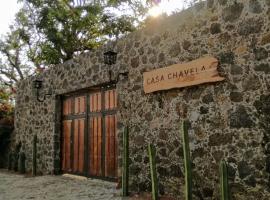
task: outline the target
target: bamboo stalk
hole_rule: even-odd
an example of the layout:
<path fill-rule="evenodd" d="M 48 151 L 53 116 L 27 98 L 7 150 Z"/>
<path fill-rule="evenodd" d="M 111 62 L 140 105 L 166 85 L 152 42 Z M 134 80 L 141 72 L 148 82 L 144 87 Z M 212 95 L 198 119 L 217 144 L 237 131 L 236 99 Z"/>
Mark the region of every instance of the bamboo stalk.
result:
<path fill-rule="evenodd" d="M 129 131 L 128 127 L 125 127 L 124 133 L 123 136 L 123 159 L 122 176 L 122 196 L 128 196 L 128 192 L 129 174 Z"/>
<path fill-rule="evenodd" d="M 152 200 L 158 200 L 158 184 L 156 168 L 156 152 L 155 148 L 152 144 L 148 144 L 149 159 L 150 163 L 151 176 L 152 188 Z"/>
<path fill-rule="evenodd" d="M 192 198 L 192 173 L 190 157 L 189 139 L 188 134 L 187 122 L 185 121 L 183 121 L 182 126 L 183 145 L 184 158 L 185 176 L 185 194 L 186 200 L 191 200 Z"/>
<path fill-rule="evenodd" d="M 33 147 L 32 151 L 33 149 L 32 156 L 32 175 L 35 176 L 36 176 L 37 162 L 36 156 L 37 150 L 37 135 L 34 135 L 33 140 Z"/>
<path fill-rule="evenodd" d="M 19 155 L 19 172 L 22 174 L 26 173 L 25 172 L 25 161 L 26 157 L 24 152 L 20 152 Z"/>
<path fill-rule="evenodd" d="M 223 159 L 220 164 L 220 178 L 221 194 L 221 199 L 224 200 L 229 200 L 229 193 L 228 176 L 228 171 L 226 162 Z"/>

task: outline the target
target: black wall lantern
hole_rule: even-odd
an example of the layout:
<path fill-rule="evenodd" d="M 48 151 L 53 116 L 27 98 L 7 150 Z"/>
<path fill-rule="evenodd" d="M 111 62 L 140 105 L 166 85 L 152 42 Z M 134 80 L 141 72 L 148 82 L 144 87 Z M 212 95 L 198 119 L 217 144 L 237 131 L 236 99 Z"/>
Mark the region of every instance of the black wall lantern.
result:
<path fill-rule="evenodd" d="M 52 95 L 51 92 L 48 93 L 43 96 L 43 98 L 40 98 L 40 93 L 39 93 L 42 87 L 43 83 L 43 82 L 44 81 L 40 80 L 37 79 L 33 81 L 33 86 L 36 90 L 36 93 L 37 101 L 42 102 L 44 102 L 46 98 L 46 96 L 50 96 Z"/>
<path fill-rule="evenodd" d="M 119 79 L 119 78 L 121 75 L 124 76 L 128 76 L 128 72 L 126 72 L 118 73 L 117 78 L 114 80 L 112 80 L 112 72 L 111 65 L 115 64 L 117 59 L 117 53 L 113 51 L 110 50 L 110 51 L 105 52 L 104 55 L 104 64 L 106 64 L 110 66 L 109 73 L 109 81 L 111 84 L 115 84 L 118 83 Z"/>
<path fill-rule="evenodd" d="M 104 53 L 104 63 L 110 65 L 112 65 L 116 63 L 117 57 L 117 53 L 112 51 L 108 51 Z"/>

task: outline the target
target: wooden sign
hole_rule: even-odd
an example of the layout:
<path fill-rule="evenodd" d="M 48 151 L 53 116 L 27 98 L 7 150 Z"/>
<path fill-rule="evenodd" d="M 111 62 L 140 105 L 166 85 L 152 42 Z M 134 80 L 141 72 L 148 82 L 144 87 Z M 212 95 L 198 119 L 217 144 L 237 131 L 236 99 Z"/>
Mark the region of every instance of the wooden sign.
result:
<path fill-rule="evenodd" d="M 204 83 L 221 81 L 225 79 L 219 76 L 217 69 L 218 64 L 218 60 L 216 58 L 208 56 L 209 57 L 205 57 L 186 63 L 180 64 L 176 64 L 166 67 L 154 70 L 149 72 L 145 72 L 143 75 L 144 83 L 144 89 L 145 93 L 150 93 L 155 91 L 171 89 L 172 88 L 180 88 L 188 86 L 196 85 Z"/>

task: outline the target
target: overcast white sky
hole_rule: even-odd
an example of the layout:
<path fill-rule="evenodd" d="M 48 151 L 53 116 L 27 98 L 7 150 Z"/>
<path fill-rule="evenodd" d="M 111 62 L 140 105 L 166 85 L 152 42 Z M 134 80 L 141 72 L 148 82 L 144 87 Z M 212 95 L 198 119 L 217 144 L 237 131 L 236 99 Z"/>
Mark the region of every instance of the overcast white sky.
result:
<path fill-rule="evenodd" d="M 19 10 L 20 6 L 17 2 L 17 0 L 6 0 L 1 2 L 0 11 L 0 35 L 5 34 L 9 29 L 9 25 L 11 24 L 15 17 L 15 13 Z"/>

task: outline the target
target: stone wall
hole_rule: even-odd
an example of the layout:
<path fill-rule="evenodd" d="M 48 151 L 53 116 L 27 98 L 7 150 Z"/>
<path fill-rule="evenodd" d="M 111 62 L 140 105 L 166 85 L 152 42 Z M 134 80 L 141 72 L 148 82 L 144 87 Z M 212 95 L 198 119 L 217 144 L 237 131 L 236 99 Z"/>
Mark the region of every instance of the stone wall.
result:
<path fill-rule="evenodd" d="M 192 8 L 169 17 L 161 17 L 148 22 L 146 27 L 114 43 L 114 50 L 118 52 L 118 58 L 116 68 L 113 72 L 129 71 L 129 79 L 121 79 L 117 85 L 117 90 L 119 97 L 118 127 L 119 147 L 119 163 L 121 163 L 122 137 L 123 128 L 127 123 L 130 127 L 130 184 L 132 191 L 141 191 L 150 190 L 150 184 L 149 165 L 147 151 L 147 144 L 151 141 L 157 148 L 157 166 L 160 183 L 160 193 L 172 194 L 174 196 L 183 197 L 184 187 L 183 155 L 181 137 L 179 130 L 181 121 L 186 118 L 189 122 L 189 131 L 194 173 L 194 195 L 199 199 L 219 199 L 219 181 L 218 166 L 221 159 L 225 159 L 229 164 L 230 185 L 233 199 L 269 199 L 270 147 L 270 68 L 269 64 L 270 38 L 270 0 L 209 0 L 196 5 Z M 17 92 L 15 129 L 17 142 L 21 141 L 23 150 L 27 153 L 27 169 L 31 170 L 32 137 L 36 133 L 38 137 L 38 172 L 43 173 L 55 173 L 59 171 L 60 165 L 59 159 L 60 153 L 60 98 L 62 94 L 94 86 L 109 80 L 107 68 L 103 63 L 103 53 L 106 46 L 54 67 L 42 74 L 45 84 L 44 91 L 52 88 L 53 94 L 42 103 L 37 102 L 32 86 L 33 76 L 19 83 Z M 220 62 L 219 68 L 220 74 L 226 78 L 223 82 L 207 84 L 179 89 L 175 89 L 148 94 L 144 94 L 142 76 L 143 72 L 177 63 L 181 63 L 202 57 L 207 54 L 218 58 Z M 121 166 L 118 167 L 120 176 Z"/>

